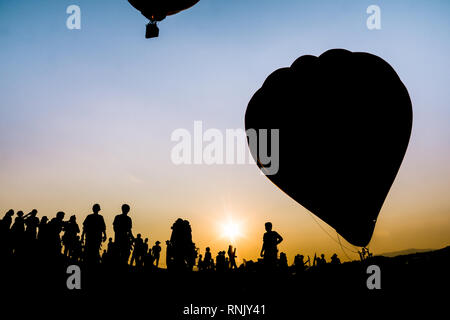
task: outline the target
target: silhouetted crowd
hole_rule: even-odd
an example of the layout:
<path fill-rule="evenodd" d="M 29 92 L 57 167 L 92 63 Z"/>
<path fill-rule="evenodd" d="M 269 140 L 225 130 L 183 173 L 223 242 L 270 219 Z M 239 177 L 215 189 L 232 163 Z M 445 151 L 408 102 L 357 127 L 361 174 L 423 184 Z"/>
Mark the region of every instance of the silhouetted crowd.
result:
<path fill-rule="evenodd" d="M 132 220 L 129 215 L 130 206 L 126 204 L 122 205 L 120 214 L 116 215 L 113 223 L 114 237 L 107 240 L 105 220 L 100 213 L 100 205 L 96 204 L 92 207 L 92 213 L 85 218 L 81 230 L 74 214 L 65 222 L 65 212 L 58 212 L 55 217 L 49 220 L 45 215 L 40 220 L 35 209 L 26 215 L 21 211 L 9 210 L 0 221 L 0 261 L 15 260 L 19 262 L 39 257 L 48 261 L 63 259 L 75 264 L 98 265 L 98 264 L 132 266 L 139 268 L 158 268 L 162 249 L 158 240 L 150 247 L 148 238 L 143 238 L 141 234 L 133 235 L 132 228 Z M 300 273 L 311 267 L 320 267 L 327 264 L 324 255 L 316 256 L 312 260 L 308 257 L 307 261 L 302 254 L 295 257 L 293 266 L 289 266 L 286 254 L 282 252 L 278 254 L 278 245 L 284 240 L 277 232 L 272 230 L 272 223 L 266 222 L 262 248 L 260 253 L 261 257 L 257 262 L 243 260 L 242 264 L 238 267 L 236 261 L 236 249 L 231 244 L 226 251 L 219 251 L 214 260 L 210 247 L 206 248 L 204 254 L 199 254 L 199 250 L 192 241 L 192 230 L 190 224 L 187 220 L 177 219 L 171 227 L 172 231 L 170 239 L 166 241 L 166 264 L 168 270 L 185 270 L 192 271 L 195 267 L 202 272 L 214 271 L 219 272 L 234 270 L 256 271 L 261 269 L 285 272 Z M 339 258 L 334 253 L 329 263 L 333 265 L 340 264 Z"/>

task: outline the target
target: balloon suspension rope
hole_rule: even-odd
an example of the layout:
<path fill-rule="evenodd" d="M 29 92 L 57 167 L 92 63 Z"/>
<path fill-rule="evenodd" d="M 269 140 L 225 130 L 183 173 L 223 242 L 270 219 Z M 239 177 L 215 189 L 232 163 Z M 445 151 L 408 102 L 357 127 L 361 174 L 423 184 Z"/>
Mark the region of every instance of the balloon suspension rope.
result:
<path fill-rule="evenodd" d="M 338 241 L 328 232 L 324 229 L 311 213 L 308 210 L 308 213 L 316 223 L 322 230 L 324 232 L 336 243 L 340 246 L 343 252 L 350 261 L 352 261 L 352 260 L 347 254 L 344 249 L 345 248 L 351 252 L 357 254 L 358 254 L 358 251 L 354 251 L 351 249 L 343 245 L 342 244 L 340 240 L 339 234 L 336 232 L 338 239 Z"/>
<path fill-rule="evenodd" d="M 339 234 L 336 232 L 340 247 L 341 247 L 341 249 L 347 258 L 351 261 L 353 260 L 349 257 L 344 249 L 344 248 L 341 242 Z M 351 250 L 348 250 L 354 253 L 358 253 L 356 250 L 356 252 Z"/>

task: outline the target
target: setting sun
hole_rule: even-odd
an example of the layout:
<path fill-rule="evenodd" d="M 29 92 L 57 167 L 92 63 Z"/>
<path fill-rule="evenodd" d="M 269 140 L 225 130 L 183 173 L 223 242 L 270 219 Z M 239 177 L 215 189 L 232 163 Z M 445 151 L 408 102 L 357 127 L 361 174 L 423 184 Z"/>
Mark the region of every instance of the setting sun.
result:
<path fill-rule="evenodd" d="M 233 242 L 237 239 L 237 238 L 242 236 L 241 224 L 231 219 L 226 220 L 228 221 L 223 222 L 221 226 L 222 230 L 222 237 L 228 239 Z"/>

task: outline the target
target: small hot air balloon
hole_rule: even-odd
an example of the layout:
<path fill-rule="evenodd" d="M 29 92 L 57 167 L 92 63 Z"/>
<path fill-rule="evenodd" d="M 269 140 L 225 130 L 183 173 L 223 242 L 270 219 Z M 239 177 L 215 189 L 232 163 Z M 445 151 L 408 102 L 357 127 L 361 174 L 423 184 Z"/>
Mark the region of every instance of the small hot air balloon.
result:
<path fill-rule="evenodd" d="M 318 57 L 309 55 L 298 58 L 290 68 L 282 68 L 271 74 L 249 102 L 245 117 L 245 129 L 279 129 L 279 168 L 276 174 L 266 176 L 289 196 L 327 223 L 352 244 L 364 247 L 370 242 L 378 215 L 403 160 L 409 142 L 412 126 L 412 107 L 408 91 L 394 70 L 386 61 L 372 54 L 360 52 L 355 53 L 341 49 L 328 50 Z M 250 150 L 262 172 L 268 171 L 258 152 L 258 146 L 250 144 Z"/>
<path fill-rule="evenodd" d="M 157 26 L 157 22 L 164 20 L 168 16 L 176 14 L 184 10 L 188 9 L 198 3 L 201 0 L 128 0 L 129 3 L 135 8 L 141 12 L 143 16 L 144 16 L 151 21 L 147 24 L 146 35 L 146 39 L 151 38 L 158 37 L 159 33 L 159 30 Z"/>

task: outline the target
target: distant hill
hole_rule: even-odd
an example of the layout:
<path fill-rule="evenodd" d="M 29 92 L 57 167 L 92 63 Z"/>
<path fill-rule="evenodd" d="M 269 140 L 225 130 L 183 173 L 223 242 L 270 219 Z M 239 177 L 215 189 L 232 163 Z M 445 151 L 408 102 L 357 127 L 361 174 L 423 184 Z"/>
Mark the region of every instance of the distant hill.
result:
<path fill-rule="evenodd" d="M 406 250 L 391 252 L 379 254 L 376 254 L 376 256 L 392 257 L 404 255 L 408 255 L 418 253 L 427 252 L 437 250 L 435 249 L 406 249 Z"/>

